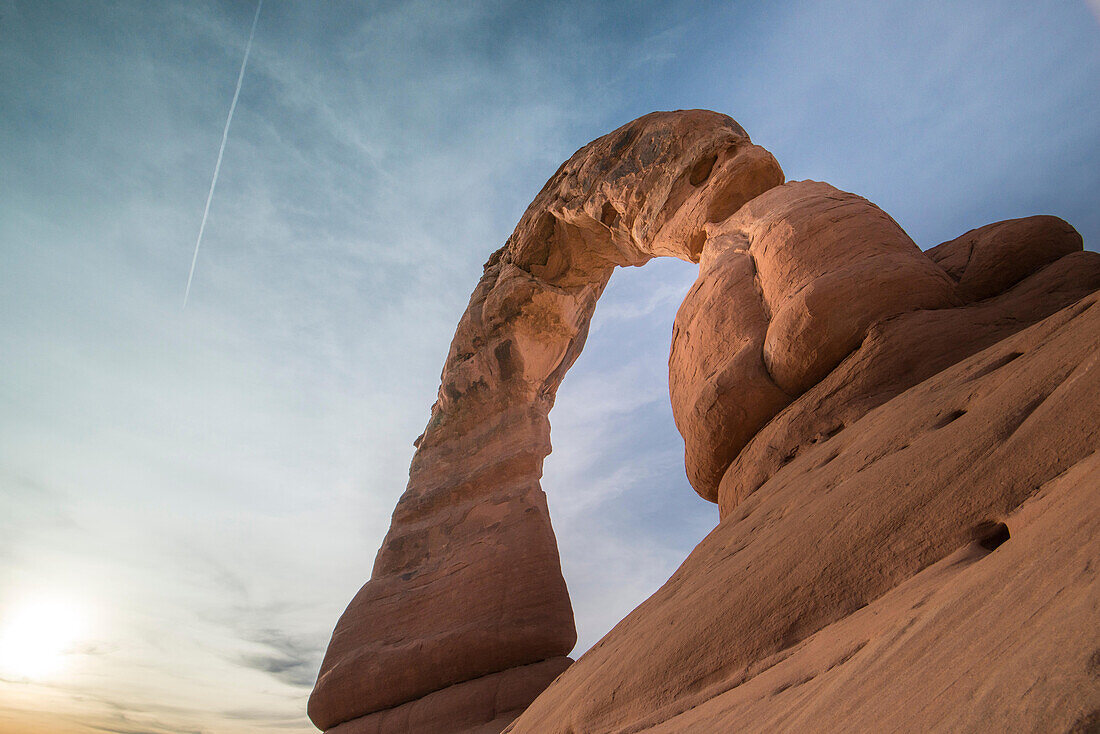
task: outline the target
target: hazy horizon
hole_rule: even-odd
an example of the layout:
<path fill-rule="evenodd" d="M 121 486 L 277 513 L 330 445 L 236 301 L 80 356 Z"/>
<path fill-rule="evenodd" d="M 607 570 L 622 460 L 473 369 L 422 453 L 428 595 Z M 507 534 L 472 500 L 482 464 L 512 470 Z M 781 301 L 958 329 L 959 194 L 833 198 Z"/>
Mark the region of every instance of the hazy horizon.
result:
<path fill-rule="evenodd" d="M 369 572 L 431 408 L 451 335 L 489 254 L 502 244 L 541 185 L 574 150 L 630 120 L 656 109 L 706 108 L 729 114 L 780 161 L 789 179 L 822 179 L 878 203 L 925 249 L 992 221 L 1038 214 L 1060 215 L 1081 231 L 1090 250 L 1100 245 L 1100 12 L 1094 2 L 952 2 L 600 3 L 265 2 L 230 130 L 186 310 L 182 308 L 189 267 L 255 7 L 254 2 L 0 2 L 0 469 L 0 732 L 312 732 L 304 706 L 334 623 Z M 663 260 L 617 272 L 597 309 L 587 347 L 558 394 L 543 481 L 579 629 L 578 656 L 664 582 L 717 520 L 717 509 L 689 488 L 668 402 L 667 363 L 672 319 L 697 270 L 686 262 Z M 42 644 L 12 658 L 12 630 L 44 629 Z"/>

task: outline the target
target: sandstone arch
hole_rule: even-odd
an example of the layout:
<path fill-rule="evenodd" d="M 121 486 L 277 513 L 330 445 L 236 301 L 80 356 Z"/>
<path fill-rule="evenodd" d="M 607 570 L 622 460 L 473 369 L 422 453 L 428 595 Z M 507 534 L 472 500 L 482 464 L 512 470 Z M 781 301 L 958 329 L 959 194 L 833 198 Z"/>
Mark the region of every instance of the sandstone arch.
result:
<path fill-rule="evenodd" d="M 582 148 L 559 169 L 531 204 L 507 243 L 491 257 L 456 330 L 435 404 L 372 574 L 338 622 L 309 705 L 313 722 L 337 734 L 398 734 L 411 731 L 496 734 L 525 707 L 516 731 L 633 730 L 675 717 L 751 675 L 767 659 L 890 590 L 891 585 L 953 549 L 971 526 L 1018 505 L 1022 490 L 1003 473 L 1052 477 L 1095 442 L 1088 431 L 1057 449 L 1023 450 L 989 465 L 939 438 L 919 444 L 930 466 L 954 461 L 973 481 L 949 482 L 952 472 L 926 471 L 918 482 L 903 481 L 914 465 L 885 461 L 930 427 L 974 424 L 955 403 L 962 386 L 943 393 L 932 378 L 954 364 L 1093 292 L 1100 284 L 1100 257 L 1081 251 L 1081 237 L 1060 219 L 1037 217 L 988 225 L 924 253 L 888 215 L 865 199 L 816 181 L 786 182 L 776 161 L 728 117 L 705 111 L 649 114 Z M 677 314 L 670 357 L 670 395 L 692 487 L 719 506 L 721 522 L 666 585 L 528 708 L 528 704 L 567 667 L 577 634 L 539 479 L 550 446 L 548 416 L 557 388 L 582 349 L 594 307 L 615 266 L 640 265 L 659 255 L 700 263 L 700 274 Z M 975 428 L 976 446 L 1004 441 L 1002 413 L 1029 415 L 1037 404 L 1030 395 L 1008 400 Z M 817 566 L 776 548 L 809 535 L 816 542 Z M 764 505 L 764 525 L 784 523 L 776 538 L 739 522 Z M 975 373 L 990 376 L 1026 351 L 1022 342 Z M 906 391 L 923 382 L 928 405 L 944 414 L 929 417 Z M 872 411 L 898 396 L 886 431 Z M 912 537 L 889 543 L 891 532 L 907 523 L 920 525 Z M 901 428 L 915 435 L 884 448 Z M 880 476 L 862 471 L 882 458 Z M 848 457 L 837 447 L 863 441 Z M 908 511 L 923 504 L 939 508 L 928 514 Z M 1079 343 L 1065 365 L 1080 363 Z"/>
<path fill-rule="evenodd" d="M 407 489 L 399 501 L 371 577 L 338 621 L 309 704 L 310 717 L 320 728 L 375 732 L 444 720 L 451 729 L 466 715 L 472 725 L 523 707 L 566 666 L 577 634 L 540 483 L 543 459 L 550 452 L 548 415 L 560 382 L 581 351 L 595 305 L 615 266 L 637 266 L 658 255 L 698 262 L 707 223 L 724 220 L 752 198 L 784 181 L 778 162 L 729 117 L 706 111 L 649 114 L 585 146 L 564 163 L 532 202 L 507 243 L 490 258 L 452 341 L 429 425 L 418 440 Z M 464 684 L 459 695 L 441 689 Z"/>

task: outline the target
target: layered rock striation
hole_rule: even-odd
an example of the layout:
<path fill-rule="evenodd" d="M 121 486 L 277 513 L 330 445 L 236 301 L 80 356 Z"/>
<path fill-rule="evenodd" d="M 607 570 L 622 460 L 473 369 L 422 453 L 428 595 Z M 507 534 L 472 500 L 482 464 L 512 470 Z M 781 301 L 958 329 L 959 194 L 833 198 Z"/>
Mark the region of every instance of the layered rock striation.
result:
<path fill-rule="evenodd" d="M 320 728 L 342 734 L 420 732 L 552 732 L 1070 729 L 1100 722 L 1099 651 L 1088 645 L 1100 620 L 1097 583 L 1100 463 L 1100 255 L 1083 251 L 1080 235 L 1057 217 L 1032 217 L 988 225 L 923 253 L 889 215 L 865 199 L 816 181 L 785 182 L 777 162 L 725 115 L 692 111 L 650 114 L 578 150 L 542 189 L 503 248 L 491 257 L 452 342 L 436 402 L 372 575 L 338 622 L 310 702 L 310 716 Z M 720 522 L 665 585 L 574 664 L 566 657 L 577 638 L 539 478 L 550 447 L 548 417 L 557 387 L 582 348 L 595 304 L 615 266 L 642 264 L 657 255 L 699 262 L 701 271 L 677 314 L 669 362 L 670 395 L 690 481 L 699 495 L 718 503 Z"/>

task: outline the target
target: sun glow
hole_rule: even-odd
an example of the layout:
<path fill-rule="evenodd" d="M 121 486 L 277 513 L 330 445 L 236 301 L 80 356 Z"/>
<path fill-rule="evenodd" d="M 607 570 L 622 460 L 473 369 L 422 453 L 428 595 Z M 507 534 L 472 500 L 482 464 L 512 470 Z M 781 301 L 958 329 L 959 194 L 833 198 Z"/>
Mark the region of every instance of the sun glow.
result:
<path fill-rule="evenodd" d="M 55 599 L 34 599 L 5 610 L 0 620 L 0 676 L 17 679 L 36 680 L 50 676 L 61 669 L 74 644 L 83 630 L 82 617 L 75 604 Z"/>

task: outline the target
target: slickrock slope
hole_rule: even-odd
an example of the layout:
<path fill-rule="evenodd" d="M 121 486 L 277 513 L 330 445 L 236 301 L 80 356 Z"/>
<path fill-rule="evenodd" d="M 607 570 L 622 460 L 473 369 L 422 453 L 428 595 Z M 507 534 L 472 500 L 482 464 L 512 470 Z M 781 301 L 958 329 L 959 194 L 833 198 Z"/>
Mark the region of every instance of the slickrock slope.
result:
<path fill-rule="evenodd" d="M 968 272 L 982 290 L 959 289 L 953 306 L 897 312 L 889 305 L 862 326 L 860 342 L 824 378 L 796 399 L 779 396 L 766 368 L 765 307 L 743 309 L 752 292 L 766 303 L 769 286 L 752 289 L 746 257 L 818 261 L 820 237 L 802 238 L 797 227 L 771 226 L 779 234 L 762 255 L 752 237 L 733 237 L 745 212 L 773 200 L 782 220 L 795 210 L 781 203 L 799 197 L 807 210 L 820 209 L 816 185 L 794 183 L 773 190 L 749 203 L 703 249 L 700 276 L 679 313 L 669 368 L 677 423 L 712 438 L 710 459 L 723 473 L 718 493 L 722 520 L 670 580 L 564 674 L 514 723 L 511 732 L 754 731 L 1066 731 L 1100 721 L 1100 590 L 1095 583 L 1100 554 L 1100 255 L 1081 251 L 1080 237 L 1060 219 L 1035 218 L 991 225 L 929 252 L 963 262 L 946 273 L 961 285 Z M 847 312 L 844 324 L 881 302 L 856 297 L 846 302 L 827 300 L 828 308 Z M 717 335 L 752 331 L 753 359 L 743 358 Z M 735 459 L 712 425 L 740 428 Z M 680 393 L 718 396 L 703 410 L 675 398 Z M 1019 257 L 1000 257 L 996 251 L 1025 252 L 1030 239 L 1029 274 L 1020 272 Z M 731 379 L 727 368 L 686 366 L 740 364 L 752 379 Z"/>
<path fill-rule="evenodd" d="M 1068 731 L 1100 710 L 1100 646 L 1095 633 L 1100 616 L 1097 564 L 1100 560 L 1100 420 L 1100 300 L 1095 294 L 931 377 L 804 450 L 727 515 L 666 584 L 566 672 L 515 723 L 512 732 L 750 731 Z"/>
<path fill-rule="evenodd" d="M 1100 594 L 1095 579 L 1100 556 L 1100 255 L 1084 251 L 1073 227 L 1051 216 L 990 224 L 923 253 L 890 217 L 865 199 L 818 182 L 784 182 L 779 165 L 728 117 L 694 111 L 648 115 L 581 149 L 547 182 L 504 247 L 492 256 L 455 334 L 435 405 L 372 575 L 338 623 L 309 706 L 319 727 L 340 734 L 491 732 L 777 731 L 1084 730 L 1100 722 Z M 574 664 L 567 657 L 576 637 L 539 477 L 549 446 L 548 416 L 557 387 L 582 348 L 594 306 L 614 268 L 662 255 L 700 262 L 700 274 L 677 315 L 670 357 L 670 394 L 692 487 L 719 506 L 720 522 L 668 582 Z"/>
<path fill-rule="evenodd" d="M 543 458 L 550 452 L 548 415 L 558 386 L 583 347 L 594 306 L 616 265 L 639 265 L 659 254 L 697 261 L 707 222 L 725 219 L 750 199 L 784 180 L 778 164 L 729 117 L 706 111 L 649 114 L 582 148 L 559 169 L 533 201 L 505 246 L 490 258 L 452 342 L 436 404 L 411 466 L 409 484 L 396 509 L 370 580 L 357 594 L 337 624 L 309 704 L 309 717 L 321 728 L 352 732 L 458 731 L 501 718 L 507 711 L 523 707 L 566 663 L 577 636 L 540 483 Z M 529 694 L 501 696 L 481 693 L 503 687 Z M 424 726 L 419 716 L 450 722 L 447 726 Z M 462 695 L 446 689 L 465 685 Z"/>

